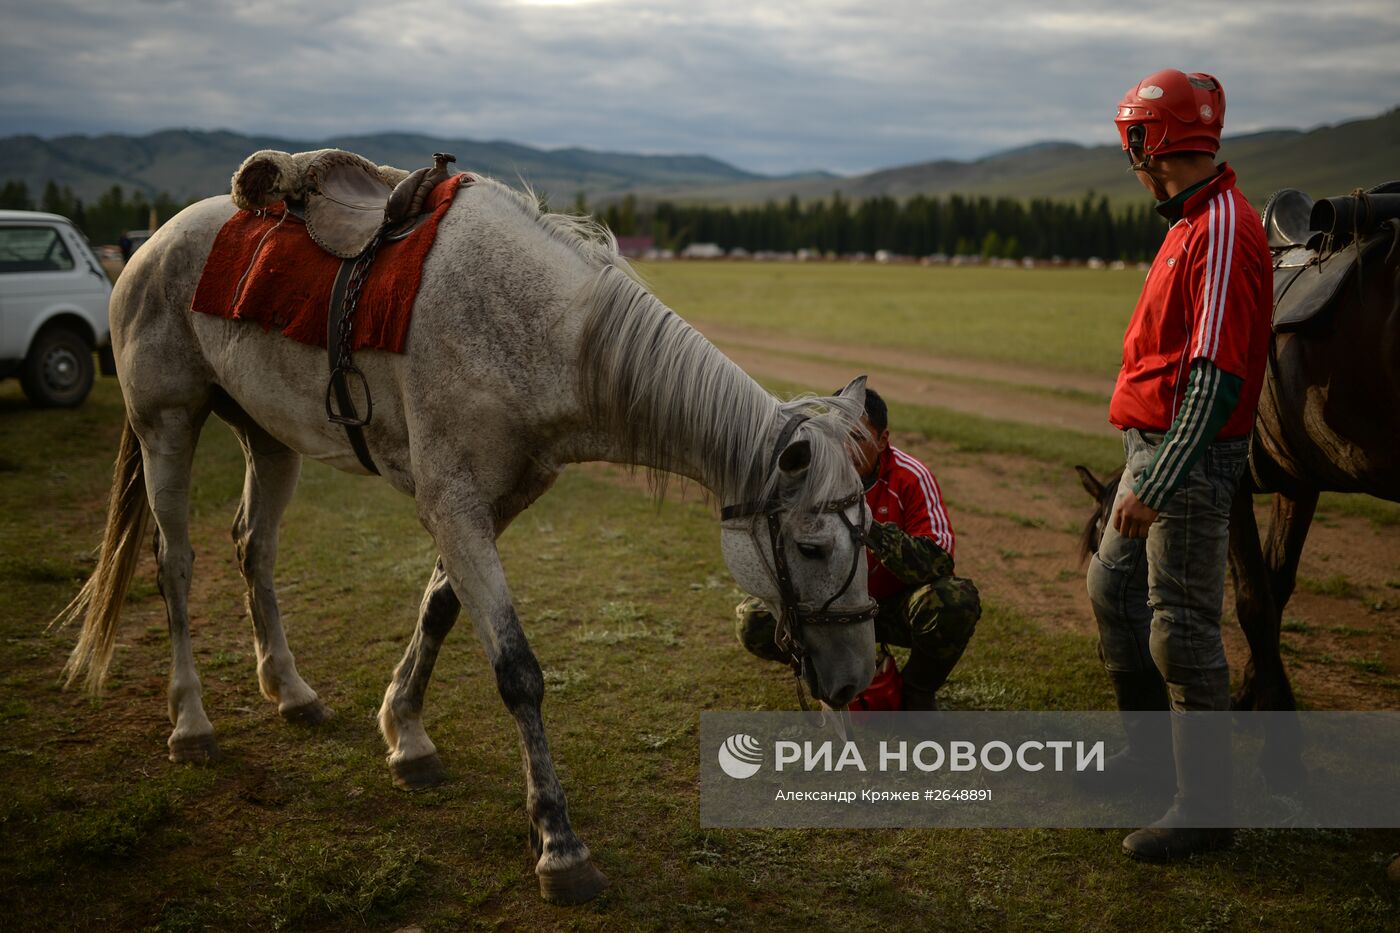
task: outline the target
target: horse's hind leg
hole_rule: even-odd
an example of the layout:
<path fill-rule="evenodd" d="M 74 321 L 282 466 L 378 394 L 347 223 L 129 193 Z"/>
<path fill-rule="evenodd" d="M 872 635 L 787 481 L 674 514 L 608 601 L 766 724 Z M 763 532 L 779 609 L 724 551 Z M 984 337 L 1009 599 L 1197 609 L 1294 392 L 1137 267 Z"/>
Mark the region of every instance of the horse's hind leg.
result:
<path fill-rule="evenodd" d="M 380 727 L 389 749 L 388 761 L 396 786 L 410 790 L 437 785 L 444 780 L 444 772 L 434 744 L 422 728 L 421 713 L 427 687 L 439 649 L 460 614 L 460 604 L 440 559 L 424 592 L 416 630 L 405 655 L 396 669 L 379 712 Z"/>
<path fill-rule="evenodd" d="M 188 528 L 189 485 L 194 449 L 208 409 L 165 408 L 152 413 L 130 410 L 131 423 L 141 441 L 148 498 L 156 523 L 155 548 L 158 565 L 158 584 L 166 605 L 172 652 L 172 665 L 168 696 L 170 718 L 174 728 L 168 740 L 170 760 L 204 762 L 214 757 L 217 751 L 212 726 L 202 706 L 200 679 L 195 668 L 189 630 L 188 599 L 194 559 Z"/>
<path fill-rule="evenodd" d="M 231 425 L 244 450 L 247 465 L 243 494 L 232 530 L 239 565 L 247 586 L 247 604 L 253 625 L 258 680 L 262 695 L 278 703 L 279 712 L 287 721 L 317 725 L 333 715 L 299 675 L 281 623 L 273 579 L 277 553 L 280 521 L 296 487 L 301 467 L 301 456 L 244 418 Z"/>

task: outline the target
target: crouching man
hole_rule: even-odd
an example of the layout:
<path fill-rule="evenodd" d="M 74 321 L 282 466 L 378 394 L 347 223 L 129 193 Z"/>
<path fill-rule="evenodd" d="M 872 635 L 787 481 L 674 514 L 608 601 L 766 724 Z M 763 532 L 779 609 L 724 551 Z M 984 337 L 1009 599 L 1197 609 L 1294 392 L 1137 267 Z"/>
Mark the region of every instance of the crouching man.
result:
<path fill-rule="evenodd" d="M 864 422 L 870 436 L 854 452 L 854 463 L 861 476 L 872 521 L 867 537 L 868 590 L 880 607 L 875 623 L 877 642 L 911 649 L 903 670 L 905 710 L 937 710 L 936 695 L 965 650 L 981 613 L 978 591 L 970 580 L 954 576 L 954 536 L 936 479 L 922 462 L 890 445 L 887 407 L 877 392 L 866 387 Z M 788 663 L 789 659 L 775 643 L 776 620 L 760 600 L 751 596 L 737 606 L 740 643 L 759 658 Z"/>

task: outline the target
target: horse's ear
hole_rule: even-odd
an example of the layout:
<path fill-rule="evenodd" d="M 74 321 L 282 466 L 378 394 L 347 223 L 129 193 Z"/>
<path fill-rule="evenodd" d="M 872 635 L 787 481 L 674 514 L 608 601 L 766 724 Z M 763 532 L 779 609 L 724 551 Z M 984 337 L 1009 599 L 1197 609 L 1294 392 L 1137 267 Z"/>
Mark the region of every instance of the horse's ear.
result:
<path fill-rule="evenodd" d="M 867 375 L 860 375 L 854 379 L 836 395 L 840 397 L 853 399 L 859 403 L 863 409 L 864 404 L 866 383 L 867 379 Z"/>
<path fill-rule="evenodd" d="M 810 441 L 802 439 L 791 442 L 783 451 L 779 457 L 778 464 L 779 469 L 786 477 L 794 477 L 806 471 L 810 465 L 812 457 Z"/>
<path fill-rule="evenodd" d="M 1101 498 L 1103 492 L 1105 487 L 1092 473 L 1088 468 L 1082 465 L 1077 465 L 1073 468 L 1079 476 L 1082 484 L 1085 489 L 1096 501 Z"/>

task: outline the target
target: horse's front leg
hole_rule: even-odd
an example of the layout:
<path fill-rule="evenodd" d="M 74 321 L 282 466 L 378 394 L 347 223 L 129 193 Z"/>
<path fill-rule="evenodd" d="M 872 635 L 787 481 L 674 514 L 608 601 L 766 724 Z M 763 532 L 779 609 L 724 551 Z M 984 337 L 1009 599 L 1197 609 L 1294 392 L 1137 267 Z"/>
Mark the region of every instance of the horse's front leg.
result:
<path fill-rule="evenodd" d="M 576 904 L 591 900 L 607 885 L 607 879 L 592 865 L 588 849 L 576 836 L 569 823 L 564 792 L 556 774 L 548 746 L 541 713 L 544 686 L 542 670 L 527 641 L 515 611 L 495 543 L 495 523 L 488 509 L 475 503 L 439 500 L 425 510 L 424 519 L 442 551 L 442 563 L 452 586 L 463 603 L 492 666 L 501 697 L 516 722 L 523 751 L 531 845 L 537 857 L 536 872 L 544 899 L 555 903 Z"/>
<path fill-rule="evenodd" d="M 1317 496 L 1299 506 L 1279 493 L 1275 495 L 1266 548 L 1262 545 L 1247 484 L 1242 484 L 1232 504 L 1230 563 L 1236 594 L 1237 616 L 1251 652 L 1240 692 L 1232 704 L 1236 709 L 1293 710 L 1297 707 L 1282 659 L 1280 645 L 1282 613 L 1293 589 L 1298 560 Z"/>
<path fill-rule="evenodd" d="M 1240 690 L 1232 700 L 1232 708 L 1239 710 L 1252 710 L 1257 708 L 1261 669 L 1265 682 L 1281 664 L 1277 632 L 1278 612 L 1273 603 L 1267 568 L 1264 563 L 1252 497 L 1246 481 L 1236 491 L 1231 507 L 1229 551 L 1229 566 L 1235 598 L 1237 619 L 1248 644 L 1249 654 Z"/>
<path fill-rule="evenodd" d="M 1311 489 L 1305 489 L 1292 495 L 1280 493 L 1275 495 L 1267 539 L 1264 544 L 1263 555 L 1269 570 L 1270 582 L 1274 603 L 1281 616 L 1295 589 L 1299 562 L 1315 513 L 1319 498 L 1319 491 Z"/>
<path fill-rule="evenodd" d="M 435 567 L 424 594 L 415 632 L 404 657 L 396 669 L 379 712 L 380 727 L 389 749 L 388 761 L 396 785 L 406 790 L 419 789 L 443 783 L 445 774 L 434 744 L 427 735 L 421 723 L 421 714 L 428 683 L 441 645 L 456 621 L 461 605 L 440 559 Z"/>

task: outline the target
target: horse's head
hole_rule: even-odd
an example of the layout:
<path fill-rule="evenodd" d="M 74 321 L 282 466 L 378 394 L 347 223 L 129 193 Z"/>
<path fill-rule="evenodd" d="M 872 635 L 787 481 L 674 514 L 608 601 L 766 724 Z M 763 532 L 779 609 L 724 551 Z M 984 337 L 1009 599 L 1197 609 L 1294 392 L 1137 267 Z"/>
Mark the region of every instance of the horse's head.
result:
<path fill-rule="evenodd" d="M 813 696 L 834 707 L 844 706 L 870 683 L 875 667 L 874 604 L 868 595 L 864 535 L 870 521 L 860 480 L 851 461 L 849 445 L 864 408 L 864 377 L 859 377 L 835 397 L 800 410 L 786 405 L 767 456 L 763 493 L 752 501 L 728 504 L 723 508 L 722 547 L 728 567 L 742 588 L 761 599 L 776 615 L 779 647 L 793 655 Z"/>
<path fill-rule="evenodd" d="M 1082 533 L 1080 545 L 1080 560 L 1081 566 L 1097 550 L 1110 517 L 1113 503 L 1116 497 L 1122 472 L 1122 467 L 1106 477 L 1101 483 L 1088 468 L 1078 464 L 1075 468 L 1085 489 L 1095 501 L 1094 511 L 1089 518 Z"/>

